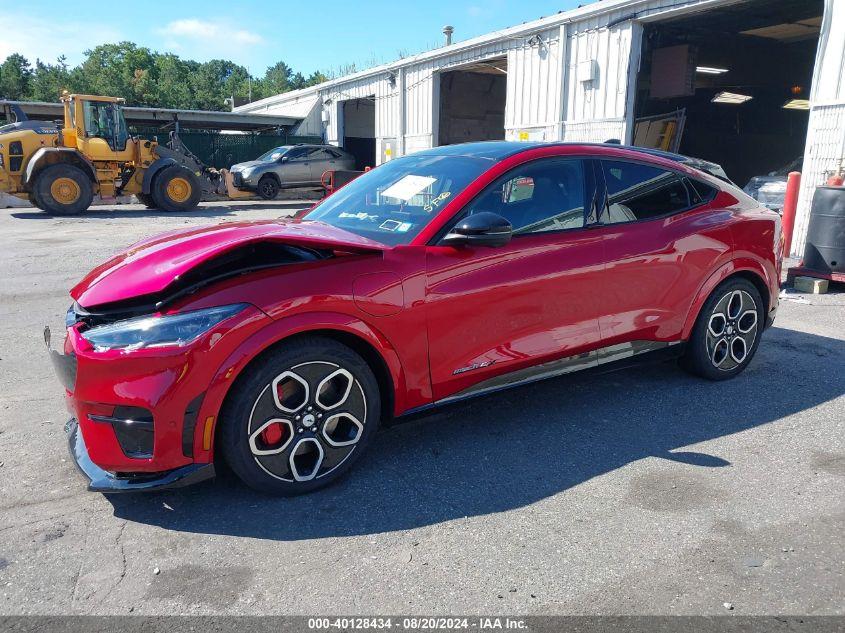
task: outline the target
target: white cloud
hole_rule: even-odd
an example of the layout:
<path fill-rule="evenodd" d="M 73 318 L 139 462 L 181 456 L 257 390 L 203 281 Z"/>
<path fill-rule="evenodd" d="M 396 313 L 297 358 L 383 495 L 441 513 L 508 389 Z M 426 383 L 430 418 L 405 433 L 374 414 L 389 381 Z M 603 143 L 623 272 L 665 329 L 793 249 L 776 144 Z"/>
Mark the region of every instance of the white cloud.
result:
<path fill-rule="evenodd" d="M 171 21 L 163 28 L 158 31 L 159 34 L 166 36 L 172 41 L 178 38 L 186 38 L 196 40 L 208 41 L 222 38 L 242 44 L 252 45 L 261 43 L 263 39 L 260 35 L 243 29 L 232 30 L 228 25 L 220 22 L 190 18 Z"/>
<path fill-rule="evenodd" d="M 89 22 L 64 22 L 60 20 L 46 21 L 21 12 L 3 15 L 3 23 L 13 24 L 15 28 L 6 28 L 0 41 L 0 61 L 13 53 L 23 54 L 32 64 L 37 59 L 53 64 L 60 55 L 65 55 L 69 64 L 73 66 L 83 60 L 85 50 L 91 49 L 101 44 L 117 42 L 128 38 L 120 31 L 107 25 Z M 86 37 L 79 37 L 84 33 Z"/>
<path fill-rule="evenodd" d="M 168 22 L 164 27 L 153 30 L 153 34 L 160 39 L 151 48 L 173 52 L 184 58 L 205 61 L 212 59 L 230 59 L 235 62 L 249 67 L 255 71 L 260 71 L 261 64 L 255 64 L 256 60 L 261 58 L 261 52 L 268 47 L 268 42 L 259 34 L 227 21 L 184 18 Z"/>

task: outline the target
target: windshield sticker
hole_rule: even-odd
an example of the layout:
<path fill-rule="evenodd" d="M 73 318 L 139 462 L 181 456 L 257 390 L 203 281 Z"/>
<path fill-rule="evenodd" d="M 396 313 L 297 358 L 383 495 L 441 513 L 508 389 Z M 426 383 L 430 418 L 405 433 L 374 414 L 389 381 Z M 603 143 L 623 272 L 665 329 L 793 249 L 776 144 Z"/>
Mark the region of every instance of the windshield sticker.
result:
<path fill-rule="evenodd" d="M 350 219 L 354 219 L 372 221 L 377 220 L 379 216 L 375 215 L 367 214 L 366 212 L 352 213 L 345 212 L 341 212 L 338 216 L 339 218 Z"/>
<path fill-rule="evenodd" d="M 396 228 L 396 232 L 402 233 L 407 232 L 413 227 L 413 224 L 408 222 L 404 222 L 406 223 L 402 223 Z"/>
<path fill-rule="evenodd" d="M 396 231 L 402 224 L 398 221 L 389 219 L 383 222 L 379 227 L 380 229 L 392 232 Z"/>
<path fill-rule="evenodd" d="M 450 197 L 451 193 L 450 190 L 442 193 L 433 199 L 427 204 L 423 207 L 424 211 L 429 213 L 438 207 L 444 201 Z"/>
<path fill-rule="evenodd" d="M 413 175 L 407 175 L 383 191 L 382 196 L 397 198 L 406 202 L 436 181 L 437 178 Z"/>

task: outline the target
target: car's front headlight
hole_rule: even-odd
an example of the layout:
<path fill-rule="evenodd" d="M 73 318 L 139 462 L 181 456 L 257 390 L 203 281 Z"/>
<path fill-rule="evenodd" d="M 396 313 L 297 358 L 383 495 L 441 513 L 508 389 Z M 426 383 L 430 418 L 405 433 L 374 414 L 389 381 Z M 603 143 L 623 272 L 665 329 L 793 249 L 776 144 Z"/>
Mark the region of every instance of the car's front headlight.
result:
<path fill-rule="evenodd" d="M 248 304 L 236 304 L 164 316 L 142 317 L 134 318 L 92 328 L 82 333 L 82 337 L 91 343 L 97 351 L 106 351 L 112 349 L 120 349 L 131 350 L 143 348 L 171 346 L 181 347 L 189 344 L 221 322 L 246 308 Z"/>

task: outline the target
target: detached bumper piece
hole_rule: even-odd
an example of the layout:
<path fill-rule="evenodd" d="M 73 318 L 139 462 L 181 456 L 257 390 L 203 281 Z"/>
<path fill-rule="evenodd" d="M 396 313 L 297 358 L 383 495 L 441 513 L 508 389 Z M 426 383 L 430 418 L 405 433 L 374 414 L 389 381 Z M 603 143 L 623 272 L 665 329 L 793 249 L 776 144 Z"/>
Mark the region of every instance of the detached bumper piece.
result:
<path fill-rule="evenodd" d="M 169 471 L 157 473 L 112 473 L 99 467 L 91 461 L 76 419 L 71 418 L 66 425 L 70 453 L 79 469 L 89 480 L 88 490 L 95 492 L 112 493 L 142 491 L 153 491 L 177 488 L 194 484 L 215 477 L 215 470 L 213 464 L 192 464 Z"/>
<path fill-rule="evenodd" d="M 77 372 L 77 357 L 73 354 L 65 355 L 51 348 L 51 333 L 49 327 L 45 327 L 43 334 L 48 353 L 56 374 L 64 388 L 69 391 L 73 391 L 76 382 Z"/>

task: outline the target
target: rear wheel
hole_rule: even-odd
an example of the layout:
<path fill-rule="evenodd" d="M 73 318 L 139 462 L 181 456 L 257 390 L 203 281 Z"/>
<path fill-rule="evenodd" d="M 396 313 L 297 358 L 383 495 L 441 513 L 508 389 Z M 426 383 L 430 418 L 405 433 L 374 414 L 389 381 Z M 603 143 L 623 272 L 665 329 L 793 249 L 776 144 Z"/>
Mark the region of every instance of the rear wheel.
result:
<path fill-rule="evenodd" d="M 179 165 L 171 165 L 161 170 L 154 178 L 151 189 L 151 196 L 155 207 L 165 211 L 185 211 L 195 209 L 201 199 L 201 187 L 198 177 L 191 170 Z"/>
<path fill-rule="evenodd" d="M 688 371 L 711 380 L 723 380 L 736 376 L 749 364 L 757 349 L 764 322 L 763 302 L 758 290 L 749 280 L 734 277 L 722 283 L 712 293 L 702 308 L 692 332 L 682 364 Z"/>
<path fill-rule="evenodd" d="M 224 457 L 234 472 L 250 487 L 273 494 L 293 495 L 311 491 L 333 482 L 352 466 L 372 439 L 380 420 L 380 404 L 378 384 L 368 365 L 358 354 L 334 340 L 314 337 L 291 342 L 270 353 L 248 369 L 239 380 L 221 412 L 219 446 Z"/>
<path fill-rule="evenodd" d="M 49 213 L 60 215 L 74 215 L 85 211 L 91 204 L 93 200 L 93 188 L 92 183 L 88 175 L 76 166 L 67 164 L 57 164 L 45 168 L 37 177 L 33 193 L 33 197 L 37 206 Z"/>
<path fill-rule="evenodd" d="M 272 200 L 276 198 L 279 192 L 279 183 L 273 176 L 265 175 L 259 181 L 257 188 L 257 192 L 261 198 L 268 200 Z"/>

